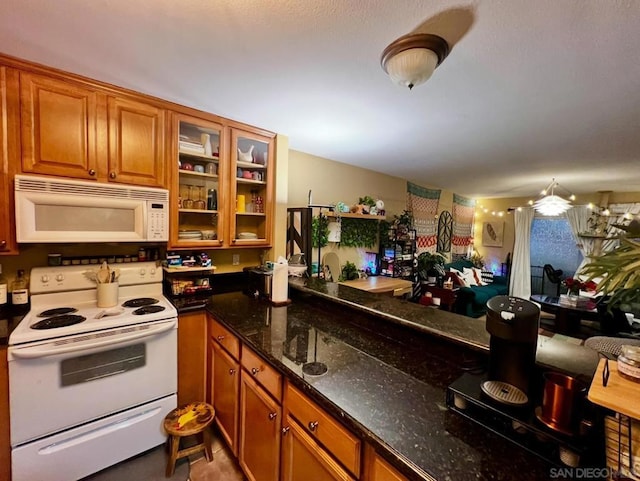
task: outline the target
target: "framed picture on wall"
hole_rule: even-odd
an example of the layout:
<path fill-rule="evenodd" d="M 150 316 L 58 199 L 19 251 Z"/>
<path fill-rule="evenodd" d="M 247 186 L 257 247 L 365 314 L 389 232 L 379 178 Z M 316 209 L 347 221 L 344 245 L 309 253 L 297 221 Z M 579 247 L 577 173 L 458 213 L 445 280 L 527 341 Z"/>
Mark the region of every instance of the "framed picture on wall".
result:
<path fill-rule="evenodd" d="M 482 237 L 482 245 L 488 247 L 503 247 L 503 241 L 504 221 L 492 221 L 490 222 L 483 222 Z"/>

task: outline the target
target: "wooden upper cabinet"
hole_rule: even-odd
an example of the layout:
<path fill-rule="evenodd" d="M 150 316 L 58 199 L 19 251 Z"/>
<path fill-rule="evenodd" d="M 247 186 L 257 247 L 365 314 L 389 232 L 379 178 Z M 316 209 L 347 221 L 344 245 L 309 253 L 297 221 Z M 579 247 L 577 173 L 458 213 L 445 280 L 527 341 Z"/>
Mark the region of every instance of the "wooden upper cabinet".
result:
<path fill-rule="evenodd" d="M 108 102 L 109 145 L 108 168 L 108 177 L 110 181 L 155 187 L 165 187 L 165 119 L 166 111 L 149 104 L 123 98 L 109 97 Z"/>
<path fill-rule="evenodd" d="M 133 98 L 108 95 L 98 87 L 94 88 L 73 80 L 46 76 L 28 72 L 20 72 L 20 87 L 22 155 L 22 172 L 156 187 L 166 187 L 165 150 L 165 122 L 166 110 L 150 103 Z"/>
<path fill-rule="evenodd" d="M 229 245 L 236 247 L 245 246 L 253 247 L 270 246 L 272 241 L 272 232 L 275 189 L 274 184 L 275 161 L 274 163 L 275 146 L 274 137 L 255 132 L 251 128 L 243 129 L 232 127 L 230 131 L 230 148 L 229 157 L 230 161 L 229 218 Z"/>
<path fill-rule="evenodd" d="M 12 190 L 12 182 L 13 174 L 18 167 L 20 161 L 19 106 L 19 83 L 17 71 L 0 65 L 0 203 L 4 207 L 0 209 L 0 254 L 16 255 L 18 251 L 15 235 L 14 208 Z"/>
<path fill-rule="evenodd" d="M 22 142 L 22 171 L 25 172 L 88 179 L 97 179 L 99 159 L 99 146 L 97 136 L 99 117 L 98 109 L 99 93 L 80 84 L 21 71 L 20 77 L 21 126 Z"/>

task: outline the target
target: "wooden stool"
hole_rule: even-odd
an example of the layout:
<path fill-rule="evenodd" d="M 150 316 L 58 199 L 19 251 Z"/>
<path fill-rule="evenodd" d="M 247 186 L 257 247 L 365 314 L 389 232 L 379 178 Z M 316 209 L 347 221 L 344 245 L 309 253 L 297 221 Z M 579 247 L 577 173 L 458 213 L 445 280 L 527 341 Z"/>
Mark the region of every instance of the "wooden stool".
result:
<path fill-rule="evenodd" d="M 214 419 L 215 412 L 212 406 L 203 402 L 191 403 L 177 408 L 172 411 L 165 417 L 164 424 L 164 428 L 169 436 L 170 450 L 170 456 L 167 464 L 166 473 L 166 477 L 170 477 L 174 474 L 176 461 L 181 458 L 204 450 L 206 458 L 209 462 L 213 460 L 213 456 L 211 448 L 211 439 L 208 427 Z M 184 449 L 179 449 L 180 439 L 192 435 L 201 435 L 202 440 L 200 444 Z M 180 424 L 180 419 L 184 414 L 185 416 Z"/>

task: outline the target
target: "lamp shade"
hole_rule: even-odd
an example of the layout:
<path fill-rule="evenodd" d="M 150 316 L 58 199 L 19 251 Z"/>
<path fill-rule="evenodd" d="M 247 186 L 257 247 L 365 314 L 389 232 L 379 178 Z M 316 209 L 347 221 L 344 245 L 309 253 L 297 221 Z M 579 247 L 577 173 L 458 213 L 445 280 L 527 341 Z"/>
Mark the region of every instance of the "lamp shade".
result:
<path fill-rule="evenodd" d="M 411 88 L 427 81 L 431 76 L 437 65 L 438 58 L 434 51 L 422 48 L 413 48 L 399 53 L 388 60 L 386 67 L 386 71 L 393 82 L 398 85 Z"/>
<path fill-rule="evenodd" d="M 387 72 L 393 82 L 411 89 L 416 85 L 422 84 L 428 80 L 437 66 L 442 62 L 449 52 L 449 47 L 446 41 L 439 36 L 428 34 L 412 34 L 401 37 L 390 44 L 383 52 L 381 59 L 382 68 Z"/>
<path fill-rule="evenodd" d="M 536 201 L 533 205 L 536 211 L 545 216 L 557 216 L 567 211 L 571 206 L 571 202 L 557 195 L 551 194 L 543 197 Z"/>

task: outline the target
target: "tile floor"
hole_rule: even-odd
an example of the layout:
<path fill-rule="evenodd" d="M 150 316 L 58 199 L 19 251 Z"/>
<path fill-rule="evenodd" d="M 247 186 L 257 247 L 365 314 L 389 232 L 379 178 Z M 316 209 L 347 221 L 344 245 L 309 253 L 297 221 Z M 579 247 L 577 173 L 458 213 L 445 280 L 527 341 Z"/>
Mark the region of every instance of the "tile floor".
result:
<path fill-rule="evenodd" d="M 213 457 L 213 461 L 207 462 L 206 458 L 201 454 L 189 456 L 190 468 L 190 474 L 189 481 L 242 481 L 246 480 L 233 455 L 229 450 L 226 444 L 220 437 L 216 429 L 212 429 L 212 433 L 213 441 L 212 445 Z"/>

